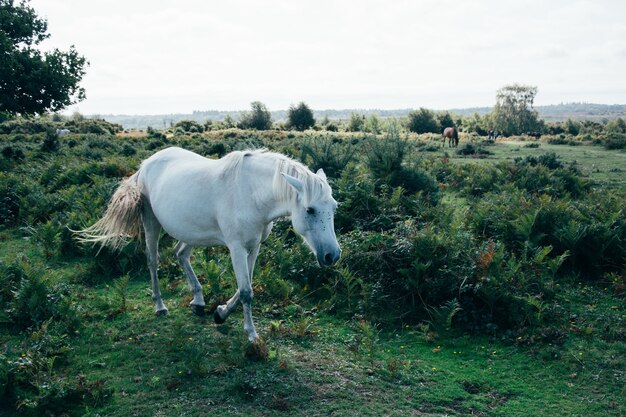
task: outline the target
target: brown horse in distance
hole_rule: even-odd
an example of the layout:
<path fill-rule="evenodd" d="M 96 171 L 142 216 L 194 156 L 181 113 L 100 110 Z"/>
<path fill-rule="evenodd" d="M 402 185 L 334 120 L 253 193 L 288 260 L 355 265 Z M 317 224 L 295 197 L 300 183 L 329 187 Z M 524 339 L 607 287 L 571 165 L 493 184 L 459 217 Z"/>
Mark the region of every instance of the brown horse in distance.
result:
<path fill-rule="evenodd" d="M 444 129 L 442 136 L 443 138 L 442 147 L 445 147 L 445 141 L 447 137 L 448 139 L 448 143 L 449 147 L 458 147 L 459 140 L 458 131 L 456 127 L 448 127 Z"/>

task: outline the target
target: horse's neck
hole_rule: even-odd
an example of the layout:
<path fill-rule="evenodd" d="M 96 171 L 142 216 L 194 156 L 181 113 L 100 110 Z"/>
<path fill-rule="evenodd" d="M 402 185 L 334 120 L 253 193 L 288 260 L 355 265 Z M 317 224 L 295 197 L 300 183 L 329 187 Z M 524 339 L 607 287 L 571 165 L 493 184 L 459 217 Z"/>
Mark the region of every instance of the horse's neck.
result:
<path fill-rule="evenodd" d="M 254 198 L 256 205 L 264 214 L 267 221 L 270 222 L 282 217 L 290 216 L 292 211 L 293 202 L 289 200 L 284 200 L 277 197 L 273 190 L 273 183 L 276 170 L 275 166 L 264 161 L 251 161 L 250 171 L 245 175 L 250 181 L 250 191 L 254 194 Z"/>

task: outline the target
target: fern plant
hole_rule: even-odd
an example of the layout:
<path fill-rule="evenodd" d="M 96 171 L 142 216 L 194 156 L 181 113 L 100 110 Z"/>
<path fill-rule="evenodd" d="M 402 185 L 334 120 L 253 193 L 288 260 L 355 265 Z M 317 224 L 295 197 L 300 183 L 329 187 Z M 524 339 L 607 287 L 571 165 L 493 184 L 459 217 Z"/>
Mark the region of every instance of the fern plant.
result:
<path fill-rule="evenodd" d="M 119 311 L 124 313 L 127 309 L 127 302 L 128 290 L 130 278 L 129 274 L 126 274 L 114 281 L 113 286 L 114 292 L 118 299 L 119 303 Z"/>
<path fill-rule="evenodd" d="M 452 321 L 454 317 L 461 309 L 458 299 L 455 298 L 447 301 L 442 305 L 438 307 L 433 307 L 428 309 L 431 318 L 428 322 L 434 331 L 441 335 L 449 332 L 452 327 Z"/>
<path fill-rule="evenodd" d="M 24 229 L 34 242 L 40 246 L 46 259 L 51 259 L 58 251 L 59 246 L 61 242 L 61 233 L 57 224 L 50 220 L 45 223 L 40 224 L 38 227 L 30 226 L 25 227 Z"/>
<path fill-rule="evenodd" d="M 344 144 L 338 139 L 327 136 L 323 137 L 316 137 L 307 139 L 302 145 L 301 159 L 312 161 L 309 165 L 314 172 L 322 168 L 328 176 L 334 178 L 338 177 L 345 168 L 354 158 L 357 148 L 354 146 L 348 146 Z"/>

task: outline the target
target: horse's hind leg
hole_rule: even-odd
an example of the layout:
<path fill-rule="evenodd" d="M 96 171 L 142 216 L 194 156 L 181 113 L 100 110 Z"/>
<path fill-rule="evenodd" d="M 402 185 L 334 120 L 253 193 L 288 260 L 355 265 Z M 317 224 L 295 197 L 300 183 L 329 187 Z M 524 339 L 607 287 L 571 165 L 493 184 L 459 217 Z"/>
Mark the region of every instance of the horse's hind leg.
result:
<path fill-rule="evenodd" d="M 190 304 L 194 313 L 195 314 L 200 316 L 204 315 L 205 302 L 203 296 L 202 287 L 194 272 L 190 262 L 190 258 L 193 248 L 189 245 L 181 241 L 176 245 L 175 249 L 176 255 L 185 273 L 191 290 L 193 295 L 193 299 Z"/>
<path fill-rule="evenodd" d="M 149 204 L 146 202 L 143 207 L 142 215 L 142 219 L 145 235 L 147 254 L 148 267 L 150 272 L 152 292 L 152 298 L 155 304 L 155 311 L 157 316 L 166 315 L 168 311 L 163 302 L 160 291 L 157 273 L 158 263 L 158 243 L 160 235 L 161 226 L 154 214 Z"/>

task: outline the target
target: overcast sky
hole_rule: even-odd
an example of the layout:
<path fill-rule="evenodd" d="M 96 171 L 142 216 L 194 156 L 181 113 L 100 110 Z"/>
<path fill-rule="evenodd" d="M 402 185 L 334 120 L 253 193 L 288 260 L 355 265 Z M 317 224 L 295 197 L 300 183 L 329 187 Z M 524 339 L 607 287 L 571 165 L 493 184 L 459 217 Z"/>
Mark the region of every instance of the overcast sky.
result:
<path fill-rule="evenodd" d="M 30 0 L 39 15 L 48 19 L 50 37 L 44 47 L 66 49 L 72 44 L 91 62 L 82 84 L 86 88 L 87 99 L 68 110 L 89 114 L 133 114 L 188 113 L 194 110 L 247 110 L 251 101 L 260 100 L 272 110 L 286 109 L 290 104 L 304 101 L 314 109 L 373 108 L 385 109 L 426 107 L 440 109 L 494 105 L 496 89 L 513 82 L 538 86 L 537 105 L 579 101 L 612 104 L 626 104 L 626 0 L 579 1 L 575 0 L 407 0 L 325 0 L 307 1 L 285 0 L 172 0 Z"/>

